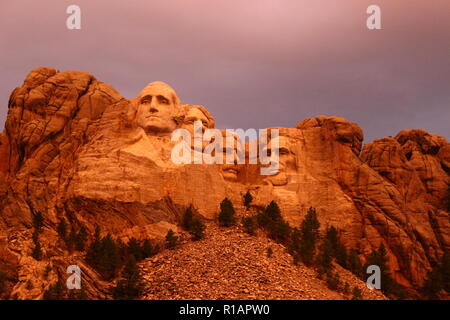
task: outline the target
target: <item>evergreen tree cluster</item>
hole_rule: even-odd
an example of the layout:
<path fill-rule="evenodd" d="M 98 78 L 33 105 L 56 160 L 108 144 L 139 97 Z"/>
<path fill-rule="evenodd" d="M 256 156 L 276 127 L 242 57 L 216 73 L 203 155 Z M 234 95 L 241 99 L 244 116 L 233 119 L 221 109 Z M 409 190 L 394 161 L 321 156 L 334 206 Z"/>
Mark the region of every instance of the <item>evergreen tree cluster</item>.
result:
<path fill-rule="evenodd" d="M 44 293 L 43 300 L 88 300 L 83 286 L 79 290 L 77 289 L 69 290 L 63 281 L 58 276 L 58 281 L 54 284 L 50 285 L 48 289 Z"/>
<path fill-rule="evenodd" d="M 192 240 L 196 241 L 204 238 L 206 227 L 205 225 L 197 213 L 195 209 L 191 204 L 190 206 L 186 208 L 182 221 L 182 225 L 183 229 L 189 232 L 192 236 Z"/>
<path fill-rule="evenodd" d="M 450 292 L 450 253 L 446 251 L 439 261 L 433 266 L 432 270 L 429 271 L 422 291 L 426 298 L 433 300 L 439 299 L 441 291 L 445 291 L 448 295 Z"/>
<path fill-rule="evenodd" d="M 57 232 L 61 240 L 63 240 L 67 247 L 70 252 L 75 251 L 73 250 L 80 251 L 84 251 L 85 249 L 86 243 L 88 239 L 88 233 L 86 228 L 83 224 L 76 232 L 74 227 L 72 227 L 70 233 L 67 234 L 67 228 L 68 230 L 67 224 L 64 218 L 62 218 L 57 226 Z"/>
<path fill-rule="evenodd" d="M 259 212 L 256 217 L 258 225 L 267 231 L 269 237 L 278 242 L 286 245 L 289 243 L 291 234 L 291 228 L 288 223 L 281 215 L 280 209 L 278 205 L 275 201 L 271 201 L 264 211 Z"/>
<path fill-rule="evenodd" d="M 309 266 L 313 265 L 319 234 L 319 230 L 320 224 L 317 218 L 316 210 L 312 207 L 308 209 L 308 212 L 301 224 L 300 229 L 294 228 L 291 238 L 290 247 L 290 251 L 293 255 L 298 257 L 304 264 Z"/>
<path fill-rule="evenodd" d="M 141 275 L 137 266 L 136 260 L 132 254 L 126 264 L 122 272 L 122 279 L 118 281 L 116 285 L 113 290 L 113 298 L 116 300 L 132 300 L 138 298 L 142 293 L 143 288 Z"/>
<path fill-rule="evenodd" d="M 102 277 L 106 280 L 110 280 L 117 276 L 119 270 L 127 263 L 130 258 L 139 261 L 154 255 L 160 250 L 158 245 L 153 246 L 149 240 L 139 241 L 132 237 L 127 244 L 124 243 L 120 240 L 114 240 L 110 234 L 108 234 L 104 237 L 100 237 L 100 230 L 97 226 L 95 233 L 94 238 L 87 250 L 86 255 L 86 262 L 101 274 Z"/>
<path fill-rule="evenodd" d="M 333 260 L 344 268 L 349 269 L 349 256 L 346 248 L 341 242 L 338 234 L 338 230 L 333 226 L 327 228 L 325 236 L 319 249 L 319 252 L 317 258 L 317 262 L 319 269 L 319 274 L 325 273 L 331 268 Z M 356 257 L 352 257 L 352 259 L 359 259 L 357 254 Z"/>

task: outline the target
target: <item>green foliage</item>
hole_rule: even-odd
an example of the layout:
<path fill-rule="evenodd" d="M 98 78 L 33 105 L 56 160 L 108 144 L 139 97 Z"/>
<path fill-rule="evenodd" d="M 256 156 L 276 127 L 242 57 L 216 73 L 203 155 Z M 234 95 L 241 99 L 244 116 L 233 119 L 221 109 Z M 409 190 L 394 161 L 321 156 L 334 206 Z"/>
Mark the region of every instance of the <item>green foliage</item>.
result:
<path fill-rule="evenodd" d="M 142 279 L 134 257 L 135 256 L 131 255 L 130 256 L 127 263 L 122 273 L 122 279 L 117 282 L 116 286 L 113 290 L 113 295 L 114 299 L 119 300 L 132 300 L 138 298 L 142 293 L 143 286 L 142 283 Z"/>
<path fill-rule="evenodd" d="M 138 240 L 133 237 L 133 238 L 130 239 L 127 245 L 127 251 L 128 255 L 133 257 L 136 260 L 134 261 L 139 261 L 143 259 L 143 251 L 140 244 L 139 244 Z"/>
<path fill-rule="evenodd" d="M 201 218 L 194 218 L 192 221 L 190 233 L 192 235 L 192 239 L 195 241 L 200 240 L 204 238 L 206 226 L 205 225 L 200 219 Z"/>
<path fill-rule="evenodd" d="M 43 226 L 43 217 L 41 212 L 39 211 L 33 215 L 33 225 L 36 231 L 40 232 Z"/>
<path fill-rule="evenodd" d="M 389 296 L 394 296 L 397 298 L 406 298 L 407 293 L 401 286 L 392 279 L 388 265 L 387 251 L 383 243 L 381 243 L 378 249 L 373 251 L 367 258 L 367 261 L 364 267 L 365 271 L 369 265 L 375 265 L 379 266 L 381 273 L 381 291 L 385 294 Z"/>
<path fill-rule="evenodd" d="M 348 260 L 347 266 L 350 271 L 361 279 L 363 276 L 363 266 L 358 254 L 356 250 L 355 249 L 351 249 L 349 254 L 347 262 Z"/>
<path fill-rule="evenodd" d="M 332 267 L 333 248 L 330 240 L 325 238 L 320 247 L 319 253 L 318 253 L 317 257 L 318 271 L 320 275 L 321 275 L 328 272 Z"/>
<path fill-rule="evenodd" d="M 359 290 L 359 288 L 355 286 L 352 291 L 352 300 L 362 300 L 362 293 L 360 288 Z"/>
<path fill-rule="evenodd" d="M 316 244 L 319 233 L 320 224 L 317 218 L 316 210 L 311 207 L 308 212 L 301 224 L 300 232 L 301 232 L 300 252 L 299 253 L 302 260 L 306 265 L 312 265 L 314 258 L 316 248 Z"/>
<path fill-rule="evenodd" d="M 197 213 L 195 209 L 191 204 L 189 207 L 187 207 L 184 215 L 182 221 L 182 226 L 184 230 L 189 231 L 189 232 L 192 236 L 192 240 L 196 241 L 204 238 L 206 227 L 205 225 Z"/>
<path fill-rule="evenodd" d="M 424 286 L 422 290 L 426 298 L 433 300 L 439 299 L 441 295 L 439 295 L 442 290 L 450 294 L 450 255 L 447 251 L 441 258 L 433 267 L 428 273 L 425 282 Z"/>
<path fill-rule="evenodd" d="M 188 206 L 190 207 L 187 207 L 183 216 L 182 223 L 182 228 L 187 231 L 191 231 L 192 229 L 192 223 L 194 216 L 194 209 L 192 205 Z"/>
<path fill-rule="evenodd" d="M 78 289 L 69 290 L 61 279 L 58 276 L 58 281 L 54 284 L 49 286 L 49 287 L 44 293 L 43 300 L 87 300 L 87 297 L 84 288 Z"/>
<path fill-rule="evenodd" d="M 336 258 L 336 262 L 344 268 L 348 268 L 348 255 L 346 247 L 341 243 L 339 242 L 336 249 L 335 258 Z"/>
<path fill-rule="evenodd" d="M 221 202 L 220 207 L 220 211 L 218 217 L 219 224 L 223 226 L 228 227 L 233 226 L 235 223 L 235 210 L 231 201 L 227 198 L 226 198 Z"/>
<path fill-rule="evenodd" d="M 170 229 L 167 233 L 165 239 L 165 247 L 168 249 L 175 249 L 178 243 L 178 237 L 177 237 L 172 229 Z"/>
<path fill-rule="evenodd" d="M 100 273 L 104 279 L 109 280 L 113 278 L 116 274 L 121 264 L 120 254 L 118 245 L 112 238 L 109 233 L 107 236 L 101 239 L 96 237 L 89 247 L 86 254 L 86 262 L 90 265 Z"/>
<path fill-rule="evenodd" d="M 326 282 L 328 287 L 329 288 L 333 290 L 339 290 L 339 289 L 341 285 L 341 281 L 338 273 L 336 272 L 334 273 L 329 271 L 327 274 Z"/>
<path fill-rule="evenodd" d="M 289 225 L 283 218 L 281 215 L 280 209 L 278 205 L 275 201 L 271 201 L 264 211 L 259 212 L 256 217 L 257 219 L 258 225 L 265 229 L 268 233 L 269 237 L 278 242 L 284 244 L 289 244 L 290 240 L 291 233 L 291 229 Z"/>
<path fill-rule="evenodd" d="M 251 202 L 253 201 L 253 197 L 249 191 L 248 189 L 247 191 L 243 198 L 244 202 L 244 205 L 246 208 L 247 211 L 250 207 Z"/>
<path fill-rule="evenodd" d="M 152 256 L 158 253 L 159 252 L 159 248 L 157 245 L 153 246 L 152 245 L 149 239 L 145 239 L 142 245 L 142 255 L 144 259 Z"/>
<path fill-rule="evenodd" d="M 244 229 L 245 232 L 250 235 L 255 235 L 256 230 L 257 226 L 256 222 L 254 217 L 244 217 L 242 220 L 242 222 Z"/>

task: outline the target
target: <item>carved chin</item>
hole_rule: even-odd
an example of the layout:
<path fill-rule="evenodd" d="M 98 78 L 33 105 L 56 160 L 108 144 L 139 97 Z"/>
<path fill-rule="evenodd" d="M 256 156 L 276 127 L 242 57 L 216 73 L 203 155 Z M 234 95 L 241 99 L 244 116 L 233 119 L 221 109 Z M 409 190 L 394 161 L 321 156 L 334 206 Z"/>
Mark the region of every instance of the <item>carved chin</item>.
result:
<path fill-rule="evenodd" d="M 172 121 L 154 117 L 146 121 L 144 126 L 143 126 L 146 132 L 171 132 L 175 129 L 175 125 Z"/>
<path fill-rule="evenodd" d="M 233 169 L 225 169 L 227 170 L 222 170 L 222 176 L 223 176 L 225 180 L 232 181 L 237 181 L 237 171 Z"/>
<path fill-rule="evenodd" d="M 275 186 L 282 186 L 287 184 L 288 183 L 288 179 L 286 174 L 283 172 L 281 172 L 274 176 L 268 177 L 268 180 Z"/>

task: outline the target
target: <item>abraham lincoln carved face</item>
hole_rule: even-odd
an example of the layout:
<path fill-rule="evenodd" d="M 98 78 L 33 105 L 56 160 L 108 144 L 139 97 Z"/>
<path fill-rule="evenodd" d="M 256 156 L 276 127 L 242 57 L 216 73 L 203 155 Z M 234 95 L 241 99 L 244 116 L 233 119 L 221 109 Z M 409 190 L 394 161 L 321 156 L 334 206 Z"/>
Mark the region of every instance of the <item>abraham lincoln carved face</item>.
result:
<path fill-rule="evenodd" d="M 143 128 L 148 133 L 171 133 L 178 125 L 180 123 L 184 113 L 180 105 L 180 100 L 172 87 L 163 82 L 152 82 L 144 88 L 135 100 L 137 105 L 136 121 L 137 125 Z"/>

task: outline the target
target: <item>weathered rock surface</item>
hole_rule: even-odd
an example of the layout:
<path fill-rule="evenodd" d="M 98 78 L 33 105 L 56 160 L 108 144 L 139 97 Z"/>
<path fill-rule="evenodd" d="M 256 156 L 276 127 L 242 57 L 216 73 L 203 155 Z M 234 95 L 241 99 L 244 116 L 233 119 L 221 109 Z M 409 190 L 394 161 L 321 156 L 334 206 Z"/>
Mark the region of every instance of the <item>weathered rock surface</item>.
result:
<path fill-rule="evenodd" d="M 310 206 L 316 207 L 323 229 L 331 224 L 340 229 L 345 246 L 355 248 L 363 256 L 384 242 L 388 250 L 390 266 L 396 280 L 411 288 L 421 286 L 429 268 L 445 250 L 449 250 L 450 232 L 449 213 L 445 209 L 444 200 L 450 180 L 450 145 L 445 138 L 419 130 L 404 130 L 394 138 L 378 139 L 362 147 L 363 134 L 359 126 L 339 117 L 318 117 L 301 121 L 296 128 L 280 128 L 280 173 L 274 176 L 260 176 L 259 165 L 232 165 L 176 164 L 171 161 L 171 151 L 174 145 L 166 131 L 174 126 L 190 128 L 190 123 L 181 123 L 187 111 L 191 122 L 196 116 L 208 128 L 214 127 L 214 119 L 203 107 L 182 105 L 171 88 L 159 83 L 155 86 L 149 86 L 135 99 L 127 100 L 112 88 L 87 73 L 79 71 L 59 72 L 50 68 L 37 68 L 28 75 L 22 86 L 11 93 L 5 130 L 0 135 L 0 267 L 18 273 L 20 280 L 13 291 L 19 297 L 37 297 L 47 282 L 27 284 L 26 270 L 40 270 L 44 264 L 29 257 L 32 245 L 32 214 L 40 211 L 44 217 L 44 232 L 41 237 L 45 260 L 51 261 L 63 255 L 55 231 L 59 219 L 64 218 L 77 228 L 84 225 L 92 235 L 96 225 L 120 238 L 162 238 L 170 228 L 175 230 L 185 207 L 192 203 L 205 218 L 214 218 L 224 197 L 230 198 L 238 209 L 242 209 L 242 195 L 249 189 L 254 197 L 253 206 L 265 207 L 272 199 L 278 202 L 286 219 L 294 226 L 298 226 Z M 176 110 L 176 116 L 170 115 L 170 125 L 165 126 L 147 115 L 149 98 L 157 88 L 167 95 L 167 103 Z M 101 290 L 92 289 L 93 296 L 102 298 Z"/>

